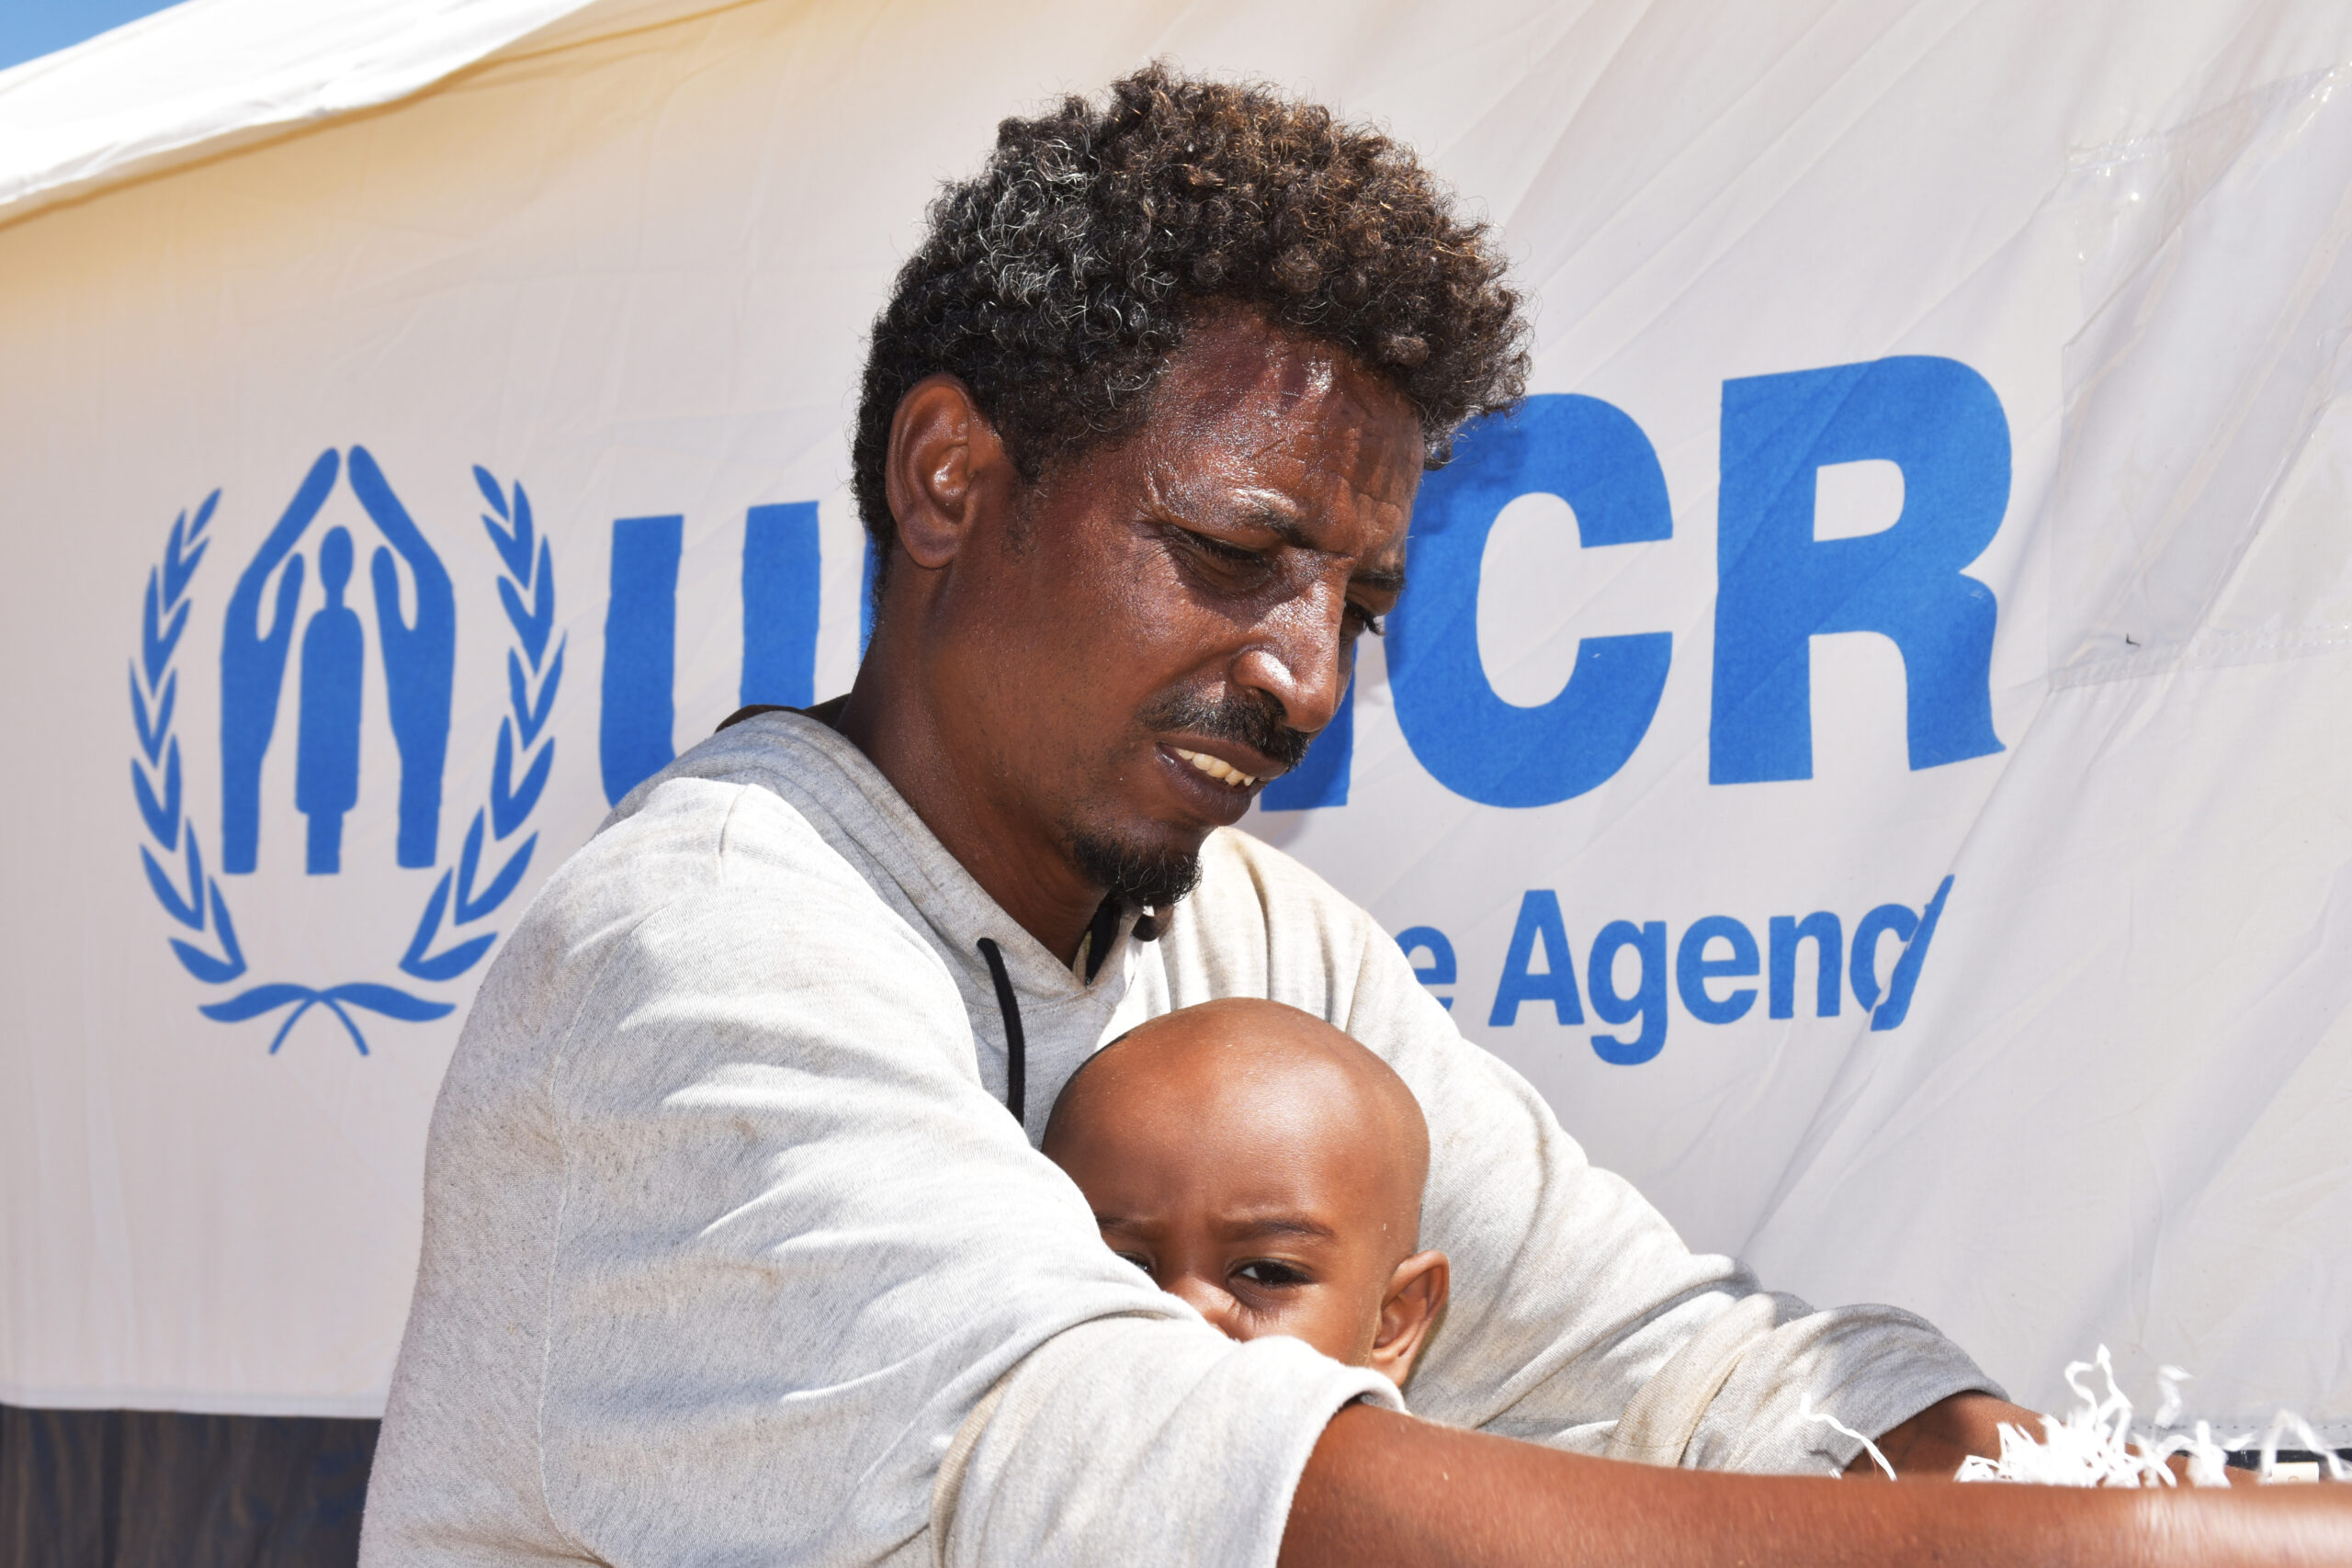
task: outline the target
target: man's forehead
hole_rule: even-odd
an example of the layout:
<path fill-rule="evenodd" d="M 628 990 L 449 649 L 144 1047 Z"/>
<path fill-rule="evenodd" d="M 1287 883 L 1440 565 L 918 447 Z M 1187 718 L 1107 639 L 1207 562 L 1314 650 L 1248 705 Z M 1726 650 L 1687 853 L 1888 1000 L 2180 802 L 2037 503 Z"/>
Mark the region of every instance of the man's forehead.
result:
<path fill-rule="evenodd" d="M 1270 326 L 1252 314 L 1219 313 L 1195 325 L 1171 357 L 1154 400 L 1159 411 L 1190 420 L 1223 423 L 1239 428 L 1256 424 L 1284 433 L 1318 425 L 1340 424 L 1377 432 L 1386 439 L 1407 438 L 1418 453 L 1420 434 L 1410 403 L 1382 377 L 1365 370 L 1341 347 Z"/>
<path fill-rule="evenodd" d="M 1306 547 L 1330 548 L 1341 542 L 1326 535 L 1333 525 L 1371 531 L 1348 542 L 1376 567 L 1401 567 L 1401 541 L 1422 465 L 1418 424 L 1409 416 L 1347 385 L 1347 376 L 1316 380 L 1294 366 L 1267 366 L 1267 375 L 1246 386 L 1224 385 L 1209 395 L 1186 397 L 1182 387 L 1160 405 L 1141 449 L 1148 489 L 1183 515 L 1267 527 Z"/>
<path fill-rule="evenodd" d="M 1271 523 L 1310 524 L 1340 512 L 1374 520 L 1393 514 L 1400 521 L 1410 506 L 1417 473 L 1396 471 L 1396 467 L 1348 442 L 1326 440 L 1309 444 L 1274 439 L 1260 444 L 1170 445 L 1153 451 L 1146 461 L 1146 484 L 1154 494 L 1186 508 L 1211 506 L 1238 521 L 1261 519 Z"/>
<path fill-rule="evenodd" d="M 1159 392 L 1159 406 L 1175 426 L 1204 434 L 1213 429 L 1242 449 L 1272 453 L 1292 449 L 1301 439 L 1334 435 L 1386 461 L 1406 455 L 1395 449 L 1409 446 L 1416 468 L 1420 444 L 1417 419 L 1407 401 L 1380 379 L 1357 368 L 1340 349 L 1276 333 L 1246 336 L 1227 333 L 1205 344 L 1197 339 L 1172 360 Z"/>

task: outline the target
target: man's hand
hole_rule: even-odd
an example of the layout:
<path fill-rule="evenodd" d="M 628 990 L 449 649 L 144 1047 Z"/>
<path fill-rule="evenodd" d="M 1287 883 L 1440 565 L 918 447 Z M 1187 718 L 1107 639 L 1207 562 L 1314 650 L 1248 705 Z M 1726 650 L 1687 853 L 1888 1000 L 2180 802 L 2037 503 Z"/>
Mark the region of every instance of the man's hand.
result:
<path fill-rule="evenodd" d="M 1952 1395 L 1889 1430 L 1878 1439 L 1878 1446 L 1902 1479 L 1950 1479 L 1971 1453 L 1996 1459 L 1999 1454 L 1999 1425 L 2015 1426 L 2038 1441 L 2042 1438 L 2041 1415 L 1980 1392 Z M 1865 1450 L 1847 1468 L 1848 1476 L 1883 1479 L 1883 1472 Z M 2187 1455 L 2174 1455 L 2166 1463 L 2180 1485 L 2188 1485 Z M 2251 1471 L 2232 1469 L 2226 1477 L 2232 1486 L 2256 1484 L 2256 1478 Z"/>

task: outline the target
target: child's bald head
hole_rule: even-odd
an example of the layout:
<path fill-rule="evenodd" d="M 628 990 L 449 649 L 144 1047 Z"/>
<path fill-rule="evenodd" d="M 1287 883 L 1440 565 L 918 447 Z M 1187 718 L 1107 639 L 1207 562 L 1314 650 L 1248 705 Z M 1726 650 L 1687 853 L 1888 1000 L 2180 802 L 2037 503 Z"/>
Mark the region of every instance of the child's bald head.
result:
<path fill-rule="evenodd" d="M 1404 1081 L 1372 1052 L 1315 1016 L 1270 1001 L 1235 998 L 1178 1010 L 1138 1027 L 1096 1055 L 1067 1085 L 1046 1127 L 1044 1148 L 1088 1196 L 1106 1242 L 1236 1338 L 1289 1333 L 1343 1360 L 1377 1368 L 1402 1383 L 1445 1297 L 1446 1268 L 1442 1255 L 1418 1252 L 1419 1217 L 1430 1152 L 1425 1121 Z"/>

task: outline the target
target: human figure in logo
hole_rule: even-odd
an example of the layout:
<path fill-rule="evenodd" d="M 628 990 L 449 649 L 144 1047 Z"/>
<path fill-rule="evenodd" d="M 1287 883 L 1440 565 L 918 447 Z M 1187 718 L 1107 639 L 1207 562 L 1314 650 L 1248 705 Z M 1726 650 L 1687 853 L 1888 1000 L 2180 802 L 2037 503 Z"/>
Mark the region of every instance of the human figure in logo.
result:
<path fill-rule="evenodd" d="M 312 876 L 338 874 L 343 818 L 357 800 L 364 639 L 360 618 L 343 602 L 353 567 L 354 552 L 350 534 L 339 525 L 327 532 L 320 549 L 319 570 L 328 604 L 312 615 L 303 637 L 296 774 L 296 805 L 308 818 L 307 873 Z"/>
<path fill-rule="evenodd" d="M 220 743 L 223 871 L 232 874 L 250 874 L 256 868 L 259 839 L 261 768 L 274 728 L 305 572 L 301 557 L 288 558 L 332 490 L 341 466 L 339 454 L 331 448 L 316 457 L 293 500 L 238 580 L 226 611 L 220 650 Z M 259 626 L 264 591 L 282 561 L 271 628 L 266 635 Z"/>

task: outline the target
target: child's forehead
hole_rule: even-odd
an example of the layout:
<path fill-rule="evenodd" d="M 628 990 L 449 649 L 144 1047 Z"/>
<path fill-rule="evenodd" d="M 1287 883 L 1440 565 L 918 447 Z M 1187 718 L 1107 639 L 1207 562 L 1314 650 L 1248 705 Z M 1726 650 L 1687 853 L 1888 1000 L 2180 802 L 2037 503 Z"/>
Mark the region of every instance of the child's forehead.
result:
<path fill-rule="evenodd" d="M 1130 1134 L 1150 1125 L 1171 1134 L 1208 1141 L 1247 1140 L 1300 1150 L 1333 1140 L 1384 1142 L 1382 1100 L 1342 1063 L 1316 1053 L 1261 1050 L 1247 1042 L 1190 1041 L 1167 1048 L 1147 1048 L 1102 1064 L 1096 1082 L 1081 1087 L 1072 1110 L 1079 1118 L 1103 1117 L 1119 1122 Z"/>
<path fill-rule="evenodd" d="M 1227 999 L 1161 1015 L 1105 1046 L 1067 1086 L 1046 1130 L 1046 1152 L 1058 1161 L 1087 1165 L 1091 1188 L 1125 1188 L 1136 1204 L 1204 1206 L 1313 1211 L 1323 1224 L 1363 1215 L 1393 1229 L 1399 1211 L 1417 1214 L 1429 1147 L 1422 1115 L 1402 1079 L 1373 1053 L 1313 1014 L 1260 999 Z"/>
<path fill-rule="evenodd" d="M 1412 1204 L 1419 1195 L 1407 1157 L 1343 1078 L 1332 1078 L 1319 1094 L 1293 1077 L 1276 1084 L 1243 1076 L 1219 1083 L 1174 1085 L 1163 1078 L 1108 1086 L 1095 1115 L 1072 1129 L 1064 1147 L 1090 1154 L 1091 1196 L 1118 1194 L 1118 1206 L 1166 1215 L 1181 1210 L 1237 1235 L 1254 1230 L 1308 1237 L 1393 1223 L 1389 1211 Z"/>
<path fill-rule="evenodd" d="M 1069 1086 L 1082 1095 L 1086 1081 L 1099 1078 L 1127 1091 L 1154 1084 L 1204 1098 L 1232 1099 L 1292 1079 L 1292 1092 L 1318 1093 L 1335 1110 L 1361 1113 L 1391 1089 L 1409 1105 L 1410 1092 L 1379 1057 L 1328 1021 L 1299 1010 L 1261 998 L 1223 998 L 1162 1014 L 1128 1032 L 1099 1051 Z"/>
<path fill-rule="evenodd" d="M 1142 1234 L 1175 1227 L 1232 1247 L 1267 1247 L 1303 1253 L 1384 1236 L 1396 1226 L 1398 1201 L 1378 1171 L 1351 1161 L 1340 1150 L 1297 1151 L 1301 1156 L 1274 1162 L 1249 1159 L 1250 1150 L 1157 1140 L 1150 1150 L 1124 1149 L 1109 1169 L 1098 1168 L 1087 1191 L 1103 1225 Z"/>

